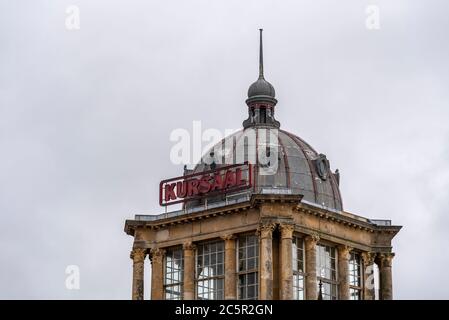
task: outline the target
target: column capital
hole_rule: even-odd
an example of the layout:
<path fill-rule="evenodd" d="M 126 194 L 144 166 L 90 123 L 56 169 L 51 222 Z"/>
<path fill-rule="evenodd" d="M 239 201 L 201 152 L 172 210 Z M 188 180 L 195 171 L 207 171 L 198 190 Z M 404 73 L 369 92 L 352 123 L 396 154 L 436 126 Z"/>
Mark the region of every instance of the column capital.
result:
<path fill-rule="evenodd" d="M 139 262 L 143 262 L 145 258 L 147 253 L 147 249 L 143 248 L 133 248 L 130 253 L 130 257 L 135 263 Z"/>
<path fill-rule="evenodd" d="M 276 224 L 272 222 L 268 222 L 264 223 L 261 223 L 258 228 L 257 230 L 257 234 L 262 238 L 272 238 L 272 233 L 274 230 L 276 226 Z"/>
<path fill-rule="evenodd" d="M 163 249 L 158 248 L 154 248 L 150 250 L 150 254 L 149 257 L 152 262 L 157 263 L 162 263 L 166 251 Z"/>
<path fill-rule="evenodd" d="M 369 266 L 374 264 L 374 259 L 375 261 L 376 254 L 372 252 L 364 252 L 361 254 L 363 262 L 365 266 Z"/>
<path fill-rule="evenodd" d="M 317 234 L 311 234 L 313 235 L 309 235 L 304 238 L 306 247 L 309 247 L 314 246 L 319 242 L 320 238 Z"/>
<path fill-rule="evenodd" d="M 226 235 L 222 235 L 221 238 L 222 240 L 227 241 L 236 239 L 236 235 L 234 234 L 224 234 Z"/>
<path fill-rule="evenodd" d="M 196 247 L 197 246 L 190 241 L 186 241 L 188 242 L 184 242 L 183 245 L 183 249 L 186 250 L 195 250 Z"/>
<path fill-rule="evenodd" d="M 290 239 L 293 237 L 294 225 L 295 224 L 289 223 L 280 223 L 279 226 L 281 233 L 281 237 L 284 239 Z"/>
<path fill-rule="evenodd" d="M 387 252 L 389 253 L 381 253 L 380 252 L 379 257 L 381 261 L 382 266 L 384 266 L 391 267 L 393 258 L 394 258 L 395 254 L 391 252 Z"/>
<path fill-rule="evenodd" d="M 349 259 L 349 255 L 352 248 L 346 245 L 338 245 L 337 247 L 339 256 L 342 258 Z"/>

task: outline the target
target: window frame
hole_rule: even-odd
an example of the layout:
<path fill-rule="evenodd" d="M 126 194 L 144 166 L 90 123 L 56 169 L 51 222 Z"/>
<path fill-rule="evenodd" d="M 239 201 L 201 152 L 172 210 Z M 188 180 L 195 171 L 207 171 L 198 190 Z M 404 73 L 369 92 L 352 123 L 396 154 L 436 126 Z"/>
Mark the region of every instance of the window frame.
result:
<path fill-rule="evenodd" d="M 195 257 L 195 299 L 200 300 L 220 300 L 224 299 L 225 293 L 225 287 L 224 289 L 225 281 L 225 240 L 214 239 L 216 240 L 209 240 L 196 244 Z M 223 250 L 221 251 L 217 251 L 213 252 L 217 255 L 221 252 L 223 257 L 222 263 L 223 267 L 223 271 L 221 275 L 218 275 L 210 277 L 199 278 L 198 270 L 199 264 L 198 265 L 199 251 L 199 247 L 210 244 L 215 244 L 221 242 Z M 201 282 L 213 281 L 214 280 L 222 280 L 222 297 L 216 299 L 200 298 L 198 295 L 198 284 Z M 204 260 L 202 265 L 204 268 Z M 202 254 L 203 258 L 206 255 Z M 215 265 L 218 265 L 217 260 Z M 209 265 L 209 267 L 211 266 L 213 265 Z"/>
<path fill-rule="evenodd" d="M 338 258 L 337 250 L 336 245 L 325 242 L 320 242 L 316 244 L 316 265 L 317 291 L 318 289 L 319 283 L 321 280 L 323 287 L 328 284 L 330 287 L 330 295 L 324 293 L 324 290 L 322 289 L 323 300 L 328 300 L 323 297 L 327 295 L 330 299 L 329 300 L 339 300 L 338 289 Z M 332 267 L 332 258 L 334 261 L 335 269 L 330 268 L 331 276 L 332 277 L 332 270 L 335 274 L 335 279 L 330 279 L 321 276 L 320 267 L 321 257 L 319 247 L 330 248 L 333 253 L 333 257 L 330 258 L 331 264 Z M 335 289 L 335 296 L 332 295 L 332 287 L 336 288 Z"/>
<path fill-rule="evenodd" d="M 163 296 L 165 300 L 183 300 L 184 286 L 184 252 L 183 248 L 179 246 L 174 247 L 166 248 L 164 259 L 163 270 Z M 181 267 L 177 271 L 179 274 L 180 281 L 167 284 L 167 267 L 168 259 L 169 255 L 172 259 L 171 264 L 171 268 L 174 269 L 173 267 L 176 259 L 174 259 L 174 253 L 179 250 L 181 254 L 180 263 Z M 177 287 L 178 285 L 180 289 L 178 298 L 167 298 L 167 288 Z"/>
<path fill-rule="evenodd" d="M 350 253 L 350 257 L 348 263 L 348 272 L 349 292 L 349 296 L 350 300 L 362 300 L 363 286 L 363 271 L 362 258 L 360 252 L 355 251 L 351 251 Z M 353 269 L 351 269 L 351 265 L 354 265 L 359 268 L 358 269 L 358 276 L 353 274 Z M 358 279 L 358 285 L 354 285 L 353 286 L 351 277 L 356 276 Z M 352 299 L 352 292 L 354 291 L 358 292 L 358 299 Z M 358 257 L 358 261 L 353 259 L 354 255 Z M 356 261 L 355 265 L 353 261 Z"/>
<path fill-rule="evenodd" d="M 257 235 L 249 234 L 242 234 L 237 237 L 236 250 L 236 282 L 237 280 L 236 287 L 237 293 L 236 293 L 238 300 L 258 300 L 260 295 L 259 292 L 260 286 L 259 279 L 260 271 L 259 273 L 260 259 L 260 249 L 259 238 Z M 254 242 L 255 251 L 255 256 L 249 257 L 255 259 L 255 263 L 253 269 L 247 269 L 247 262 L 249 258 L 247 254 L 248 248 L 253 246 L 245 245 L 245 265 L 246 265 L 244 270 L 240 270 L 240 246 L 242 238 L 247 238 L 249 237 L 254 237 L 255 241 Z M 248 298 L 247 289 L 245 297 L 240 297 L 240 290 L 242 286 L 240 284 L 240 277 L 247 277 L 251 274 L 254 274 L 255 282 L 254 284 L 250 285 L 255 287 L 255 296 Z M 248 284 L 243 285 L 248 289 L 249 285 Z"/>
<path fill-rule="evenodd" d="M 306 298 L 306 287 L 305 283 L 306 279 L 306 271 L 305 269 L 306 265 L 305 242 L 303 237 L 295 235 L 293 235 L 292 241 L 292 271 L 293 277 L 292 281 L 293 285 L 292 284 L 293 290 L 293 300 L 305 300 Z M 299 271 L 299 269 L 295 270 L 295 265 L 297 266 L 299 260 L 298 257 L 298 252 L 296 254 L 294 257 L 293 252 L 294 248 L 296 248 L 296 251 L 299 251 L 302 251 L 302 271 Z M 302 288 L 298 284 L 297 286 L 295 279 L 295 275 L 297 278 L 302 277 Z M 299 239 L 302 245 L 300 249 L 297 243 Z M 299 298 L 302 290 L 302 299 Z M 297 298 L 295 299 L 295 294 Z"/>

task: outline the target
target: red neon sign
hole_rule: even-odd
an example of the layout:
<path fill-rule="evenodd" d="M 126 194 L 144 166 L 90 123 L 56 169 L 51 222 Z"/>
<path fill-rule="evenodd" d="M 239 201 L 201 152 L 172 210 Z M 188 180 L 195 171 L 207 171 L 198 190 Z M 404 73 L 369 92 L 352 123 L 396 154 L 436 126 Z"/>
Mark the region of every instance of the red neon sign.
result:
<path fill-rule="evenodd" d="M 161 206 L 165 206 L 178 203 L 213 195 L 221 193 L 227 193 L 250 188 L 252 179 L 251 165 L 247 163 L 243 164 L 236 164 L 223 167 L 213 170 L 201 172 L 194 174 L 182 176 L 161 181 L 160 186 L 159 201 Z"/>

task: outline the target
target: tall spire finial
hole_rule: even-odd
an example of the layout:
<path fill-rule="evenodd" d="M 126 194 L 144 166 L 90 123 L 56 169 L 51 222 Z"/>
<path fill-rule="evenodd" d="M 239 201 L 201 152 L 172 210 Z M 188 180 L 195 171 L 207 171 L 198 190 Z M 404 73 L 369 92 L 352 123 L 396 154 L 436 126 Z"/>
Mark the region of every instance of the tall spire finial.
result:
<path fill-rule="evenodd" d="M 263 64 L 263 48 L 262 35 L 263 29 L 259 29 L 260 33 L 260 44 L 259 61 L 259 79 L 264 79 Z"/>

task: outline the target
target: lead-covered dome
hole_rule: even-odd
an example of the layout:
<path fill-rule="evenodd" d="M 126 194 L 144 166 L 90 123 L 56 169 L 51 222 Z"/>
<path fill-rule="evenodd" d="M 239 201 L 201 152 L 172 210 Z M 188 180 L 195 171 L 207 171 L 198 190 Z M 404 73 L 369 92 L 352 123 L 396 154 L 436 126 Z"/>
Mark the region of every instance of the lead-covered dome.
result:
<path fill-rule="evenodd" d="M 241 194 L 242 198 L 254 193 L 284 193 L 299 194 L 303 196 L 302 201 L 306 201 L 337 210 L 343 210 L 342 201 L 339 189 L 339 176 L 338 169 L 334 174 L 330 168 L 330 164 L 325 155 L 317 152 L 307 143 L 296 135 L 280 129 L 280 123 L 274 117 L 277 102 L 274 87 L 264 79 L 263 68 L 262 29 L 260 30 L 259 77 L 257 81 L 250 86 L 246 102 L 248 106 L 248 117 L 243 123 L 243 129 L 227 137 L 208 151 L 199 164 L 195 166 L 193 170 L 186 170 L 185 173 L 198 173 L 216 169 L 227 165 L 248 162 L 252 165 L 252 178 L 251 189 Z M 221 200 L 229 195 L 237 197 L 241 195 L 229 193 L 207 198 L 208 203 Z M 258 158 L 259 153 L 272 157 L 269 163 L 262 163 Z M 195 200 L 187 205 L 194 206 L 205 200 Z M 267 172 L 267 168 L 273 168 Z"/>
<path fill-rule="evenodd" d="M 250 193 L 287 193 L 303 195 L 303 200 L 337 210 L 343 209 L 339 186 L 339 172 L 332 173 L 329 162 L 324 155 L 317 152 L 307 143 L 296 135 L 283 130 L 274 129 L 277 133 L 277 139 L 270 143 L 271 150 L 277 150 L 278 158 L 277 168 L 273 174 L 263 174 L 262 165 L 257 162 L 253 167 L 253 179 Z M 268 144 L 260 143 L 261 137 L 267 136 L 261 131 L 266 129 L 249 128 L 237 132 L 225 138 L 208 152 L 215 160 L 212 164 L 200 163 L 194 167 L 193 174 L 234 163 L 242 163 L 242 160 L 249 161 L 254 150 L 257 155 L 261 148 L 266 148 Z M 247 138 L 255 133 L 255 139 Z M 245 148 L 238 148 L 244 144 Z"/>
<path fill-rule="evenodd" d="M 261 96 L 273 98 L 275 97 L 275 90 L 274 88 L 269 82 L 262 78 L 260 78 L 250 86 L 248 90 L 248 98 L 252 98 Z"/>

